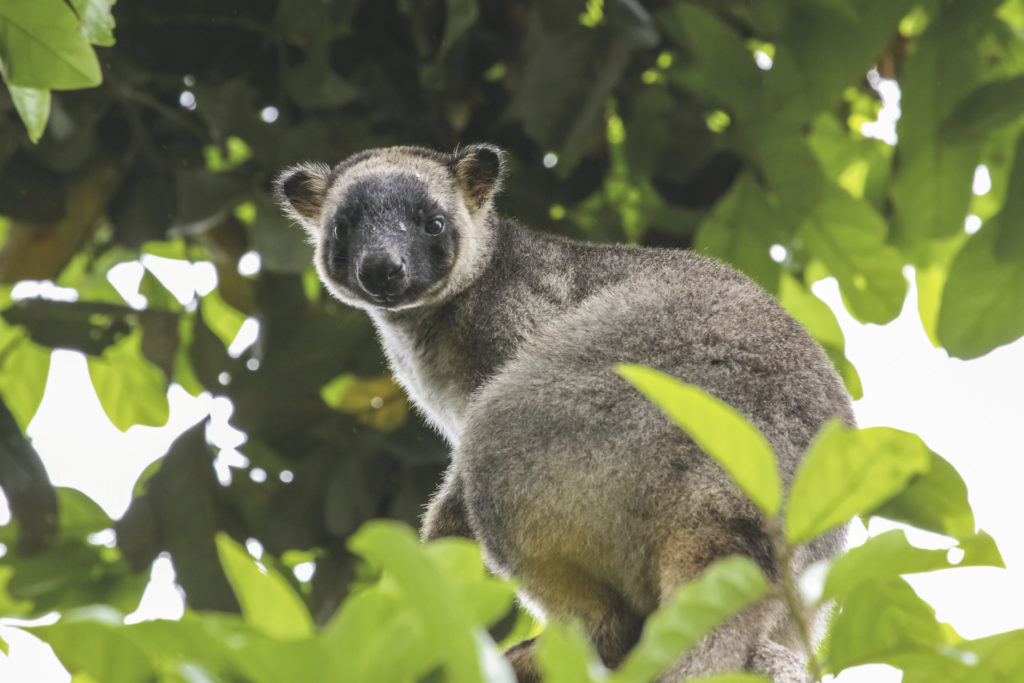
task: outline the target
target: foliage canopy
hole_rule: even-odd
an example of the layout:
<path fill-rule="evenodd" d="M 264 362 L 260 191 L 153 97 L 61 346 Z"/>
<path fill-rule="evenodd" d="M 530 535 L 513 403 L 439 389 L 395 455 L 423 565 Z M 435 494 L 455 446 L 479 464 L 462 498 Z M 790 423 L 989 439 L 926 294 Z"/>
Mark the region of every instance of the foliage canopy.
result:
<path fill-rule="evenodd" d="M 440 670 L 450 680 L 511 680 L 488 630 L 509 612 L 513 588 L 484 574 L 475 547 L 455 540 L 419 546 L 407 527 L 380 518 L 414 523 L 445 462 L 445 447 L 418 421 L 389 377 L 366 318 L 331 301 L 316 284 L 301 230 L 289 230 L 268 196 L 269 179 L 283 166 L 303 160 L 334 162 L 366 147 L 409 143 L 449 149 L 462 142 L 493 141 L 508 150 L 513 171 L 499 208 L 536 227 L 586 239 L 693 248 L 731 262 L 777 296 L 825 347 L 855 397 L 862 391 L 834 315 L 809 290 L 822 277 L 836 277 L 847 309 L 862 322 L 886 323 L 901 311 L 911 264 L 924 328 L 933 344 L 968 359 L 1024 336 L 1024 2 L 1020 0 L 613 0 L 411 1 L 309 0 L 0 0 L 0 357 L 0 481 L 14 519 L 0 530 L 0 617 L 62 613 L 59 623 L 34 629 L 81 680 L 417 680 Z M 702 424 L 739 425 L 738 432 L 693 434 L 778 525 L 780 549 L 857 515 L 879 515 L 949 536 L 956 552 L 916 549 L 899 530 L 881 535 L 836 561 L 812 593 L 784 595 L 791 604 L 835 599 L 841 609 L 817 664 L 819 673 L 875 661 L 903 668 L 905 681 L 996 681 L 1024 668 L 1021 631 L 964 642 L 900 576 L 958 565 L 1002 563 L 993 539 L 977 529 L 957 471 L 914 436 L 893 430 L 823 431 L 788 499 L 779 492 L 770 451 L 759 443 L 738 460 L 722 445 L 758 442 L 756 430 L 692 390 L 638 367 L 622 371 L 691 432 Z M 166 422 L 168 385 L 230 398 L 248 466 L 219 482 L 203 422 L 187 430 L 139 481 L 129 511 L 116 521 L 78 490 L 54 488 L 24 432 L 42 397 L 54 347 L 85 352 L 93 385 L 110 420 L 120 429 Z M 711 627 L 768 590 L 758 569 L 735 558 L 713 566 L 654 619 L 623 670 L 608 675 L 572 626 L 551 624 L 543 634 L 539 660 L 554 680 L 647 681 Z M 137 606 L 151 562 L 168 551 L 190 607 L 182 621 L 123 625 L 120 616 Z M 876 76 L 898 81 L 902 108 L 895 145 L 861 133 L 880 111 Z M 218 277 L 213 291 L 178 292 L 163 267 L 173 261 L 211 263 Z M 143 303 L 111 285 L 109 270 L 137 262 Z M 240 352 L 231 345 L 248 318 L 259 321 L 259 340 Z M 58 298 L 19 295 L 21 281 L 52 281 Z M 978 165 L 986 166 L 992 189 L 971 193 Z M 259 564 L 239 544 L 250 537 L 267 549 Z M 295 565 L 316 562 L 312 581 L 297 580 Z M 505 644 L 532 632 L 520 617 Z M 102 545 L 95 533 L 113 528 L 117 545 Z M 244 469 L 270 473 L 258 483 Z"/>

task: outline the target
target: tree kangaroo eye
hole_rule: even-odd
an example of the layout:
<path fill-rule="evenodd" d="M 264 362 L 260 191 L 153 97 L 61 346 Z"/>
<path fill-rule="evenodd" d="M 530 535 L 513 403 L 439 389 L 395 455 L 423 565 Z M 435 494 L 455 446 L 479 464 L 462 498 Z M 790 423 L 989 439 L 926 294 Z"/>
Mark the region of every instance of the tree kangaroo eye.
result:
<path fill-rule="evenodd" d="M 330 230 L 330 234 L 333 240 L 339 240 L 343 238 L 345 234 L 345 226 L 342 220 L 335 220 L 332 224 Z"/>
<path fill-rule="evenodd" d="M 430 218 L 427 222 L 424 229 L 427 234 L 433 236 L 439 235 L 445 229 L 445 220 L 443 216 L 438 215 Z"/>

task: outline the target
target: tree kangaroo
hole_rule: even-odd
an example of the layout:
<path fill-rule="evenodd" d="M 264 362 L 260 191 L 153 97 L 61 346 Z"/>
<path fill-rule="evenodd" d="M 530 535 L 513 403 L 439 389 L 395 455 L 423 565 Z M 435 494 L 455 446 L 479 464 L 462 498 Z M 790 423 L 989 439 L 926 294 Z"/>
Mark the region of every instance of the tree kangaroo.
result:
<path fill-rule="evenodd" d="M 637 641 L 646 617 L 714 560 L 737 552 L 753 558 L 773 581 L 780 573 L 761 512 L 690 438 L 613 370 L 617 362 L 644 364 L 701 387 L 741 412 L 763 432 L 778 455 L 784 488 L 789 487 L 802 454 L 821 425 L 833 415 L 853 424 L 850 398 L 822 349 L 770 295 L 730 266 L 688 251 L 590 244 L 534 233 L 493 209 L 506 167 L 501 149 L 478 143 L 447 154 L 414 146 L 362 151 L 334 167 L 308 163 L 288 169 L 275 182 L 279 203 L 310 234 L 319 278 L 335 297 L 370 314 L 395 375 L 419 409 L 452 445 L 451 464 L 423 519 L 422 538 L 457 535 L 478 540 L 492 572 L 518 577 L 525 600 L 551 617 L 580 619 L 606 665 L 617 666 Z M 671 668 L 663 681 L 725 671 L 754 670 L 785 683 L 808 678 L 782 605 L 767 599 L 726 622 Z M 799 548 L 792 561 L 796 571 L 841 551 L 846 528 L 838 528 Z M 520 681 L 539 680 L 529 641 L 507 652 Z"/>

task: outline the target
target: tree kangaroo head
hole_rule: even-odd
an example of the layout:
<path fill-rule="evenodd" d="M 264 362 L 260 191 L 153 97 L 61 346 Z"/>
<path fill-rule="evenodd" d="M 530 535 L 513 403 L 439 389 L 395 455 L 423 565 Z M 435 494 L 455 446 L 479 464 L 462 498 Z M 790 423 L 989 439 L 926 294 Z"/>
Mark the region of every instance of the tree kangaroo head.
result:
<path fill-rule="evenodd" d="M 315 265 L 323 283 L 339 300 L 359 308 L 397 310 L 440 302 L 469 285 L 487 263 L 490 253 L 494 194 L 499 190 L 504 170 L 503 151 L 491 145 L 476 144 L 447 155 L 418 147 L 396 147 L 360 152 L 332 168 L 314 162 L 288 168 L 275 181 L 276 196 L 283 209 L 306 230 L 315 247 Z"/>

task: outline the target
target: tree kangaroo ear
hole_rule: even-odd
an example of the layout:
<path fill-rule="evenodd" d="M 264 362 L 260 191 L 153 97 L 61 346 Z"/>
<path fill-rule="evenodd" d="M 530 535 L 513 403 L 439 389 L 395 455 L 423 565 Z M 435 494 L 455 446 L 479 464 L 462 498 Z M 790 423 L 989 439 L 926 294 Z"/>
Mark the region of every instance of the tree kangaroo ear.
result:
<path fill-rule="evenodd" d="M 312 236 L 318 233 L 320 215 L 327 192 L 331 169 L 326 165 L 314 163 L 307 163 L 288 168 L 274 180 L 274 190 L 275 198 L 287 214 L 301 224 L 304 229 Z"/>
<path fill-rule="evenodd" d="M 505 171 L 504 152 L 496 146 L 488 144 L 474 144 L 457 151 L 453 160 L 453 169 L 458 185 L 471 212 L 474 213 L 489 205 L 494 195 L 500 190 Z"/>

